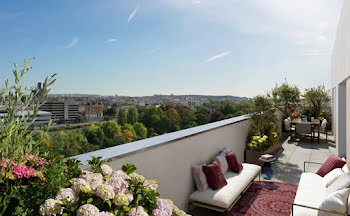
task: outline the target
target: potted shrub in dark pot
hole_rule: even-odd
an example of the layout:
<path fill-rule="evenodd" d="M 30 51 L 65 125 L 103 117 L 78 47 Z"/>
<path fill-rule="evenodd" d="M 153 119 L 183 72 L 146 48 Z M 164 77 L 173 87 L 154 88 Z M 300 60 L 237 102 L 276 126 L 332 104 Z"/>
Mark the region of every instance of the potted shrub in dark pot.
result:
<path fill-rule="evenodd" d="M 264 96 L 258 96 L 254 98 L 253 105 L 253 113 L 250 119 L 251 123 L 247 139 L 247 144 L 245 154 L 245 162 L 255 164 L 261 165 L 264 164 L 257 159 L 263 154 L 271 154 L 273 155 L 280 149 L 281 145 L 278 139 L 280 131 L 277 124 L 278 120 L 277 118 L 276 111 L 271 101 L 268 97 Z"/>

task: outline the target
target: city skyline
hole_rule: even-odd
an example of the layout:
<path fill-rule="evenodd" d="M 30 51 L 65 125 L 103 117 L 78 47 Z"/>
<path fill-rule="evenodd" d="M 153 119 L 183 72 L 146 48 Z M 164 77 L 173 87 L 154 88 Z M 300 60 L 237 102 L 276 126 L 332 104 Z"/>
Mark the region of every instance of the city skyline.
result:
<path fill-rule="evenodd" d="M 57 81 L 51 93 L 56 94 L 87 94 L 141 96 L 160 94 L 191 95 L 230 95 L 248 97 L 264 93 L 285 79 L 303 89 L 322 84 L 329 86 L 330 68 L 330 59 L 342 1 L 286 1 L 270 0 L 266 1 L 252 0 L 247 1 L 229 0 L 214 3 L 206 0 L 198 1 L 172 0 L 128 1 L 124 0 L 96 2 L 90 1 L 65 1 L 6 3 L 0 10 L 0 24 L 5 27 L 0 30 L 2 37 L 0 47 L 5 51 L 0 53 L 0 81 L 11 77 L 12 63 L 22 63 L 23 58 L 37 57 L 32 64 L 33 68 L 26 83 L 33 85 L 48 75 L 58 72 Z"/>

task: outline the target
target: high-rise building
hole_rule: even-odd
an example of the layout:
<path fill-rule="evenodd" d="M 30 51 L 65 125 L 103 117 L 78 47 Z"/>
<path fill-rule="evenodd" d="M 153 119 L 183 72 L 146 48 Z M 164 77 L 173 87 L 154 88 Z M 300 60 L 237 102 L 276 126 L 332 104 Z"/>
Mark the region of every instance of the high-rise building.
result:
<path fill-rule="evenodd" d="M 67 100 L 66 100 L 62 102 L 53 102 L 55 101 L 45 102 L 39 109 L 39 110 L 46 111 L 52 113 L 52 119 L 56 122 L 65 123 L 74 122 L 78 121 L 80 116 L 79 111 L 79 105 L 78 103 L 74 103 Z"/>

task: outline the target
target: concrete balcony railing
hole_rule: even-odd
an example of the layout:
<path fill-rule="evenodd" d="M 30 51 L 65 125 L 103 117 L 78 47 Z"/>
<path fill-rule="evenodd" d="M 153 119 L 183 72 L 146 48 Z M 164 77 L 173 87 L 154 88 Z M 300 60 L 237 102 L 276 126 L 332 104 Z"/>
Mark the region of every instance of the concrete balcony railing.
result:
<path fill-rule="evenodd" d="M 192 166 L 212 162 L 217 154 L 226 146 L 235 153 L 240 161 L 244 161 L 244 153 L 247 135 L 250 123 L 248 116 L 240 116 L 208 124 L 175 132 L 130 143 L 75 156 L 79 160 L 86 164 L 89 159 L 93 156 L 101 156 L 103 160 L 108 160 L 107 164 L 114 169 L 121 169 L 122 165 L 126 163 L 134 164 L 138 168 L 137 172 L 149 179 L 156 179 L 159 183 L 159 193 L 165 198 L 172 199 L 176 205 L 183 209 L 187 210 L 188 197 L 195 189 L 194 181 L 192 175 Z"/>

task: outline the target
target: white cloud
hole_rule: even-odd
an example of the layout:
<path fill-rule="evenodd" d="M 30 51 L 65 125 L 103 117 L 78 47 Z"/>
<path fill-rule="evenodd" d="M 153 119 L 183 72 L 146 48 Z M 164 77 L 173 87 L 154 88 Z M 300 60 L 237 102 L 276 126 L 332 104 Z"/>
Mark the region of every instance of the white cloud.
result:
<path fill-rule="evenodd" d="M 192 3 L 194 5 L 198 5 L 202 2 L 199 0 L 193 0 Z"/>
<path fill-rule="evenodd" d="M 67 48 L 71 48 L 75 46 L 79 41 L 79 37 L 75 36 L 69 44 L 64 47 Z"/>
<path fill-rule="evenodd" d="M 303 55 L 306 56 L 330 56 L 332 52 L 332 50 L 330 49 L 320 49 L 314 48 L 316 49 L 311 49 L 304 52 Z"/>
<path fill-rule="evenodd" d="M 162 49 L 158 47 L 157 48 L 151 49 L 149 52 L 149 54 L 152 54 L 160 51 Z"/>
<path fill-rule="evenodd" d="M 190 22 L 202 22 L 201 25 L 212 24 L 217 24 L 225 26 L 234 33 L 257 35 L 272 38 L 277 38 L 288 41 L 297 45 L 305 51 L 315 49 L 332 49 L 333 43 L 335 37 L 338 21 L 343 0 L 270 0 L 247 0 L 243 1 L 237 0 L 214 1 L 210 0 L 165 0 L 172 7 L 181 10 L 187 13 L 185 17 Z M 200 1 L 200 7 L 193 7 L 193 2 Z M 301 36 L 295 32 L 302 32 Z"/>
<path fill-rule="evenodd" d="M 109 44 L 107 43 L 113 43 L 117 41 L 117 39 L 115 38 L 110 38 L 106 40 L 105 39 L 105 43 Z"/>
<path fill-rule="evenodd" d="M 140 8 L 140 4 L 137 4 L 135 8 L 131 13 L 129 16 L 128 21 L 129 24 L 131 21 L 135 16 L 138 12 L 138 11 Z"/>
<path fill-rule="evenodd" d="M 210 58 L 206 60 L 206 62 L 210 62 L 217 59 L 222 58 L 230 54 L 231 51 L 226 51 L 228 52 L 224 52 L 211 57 Z"/>

